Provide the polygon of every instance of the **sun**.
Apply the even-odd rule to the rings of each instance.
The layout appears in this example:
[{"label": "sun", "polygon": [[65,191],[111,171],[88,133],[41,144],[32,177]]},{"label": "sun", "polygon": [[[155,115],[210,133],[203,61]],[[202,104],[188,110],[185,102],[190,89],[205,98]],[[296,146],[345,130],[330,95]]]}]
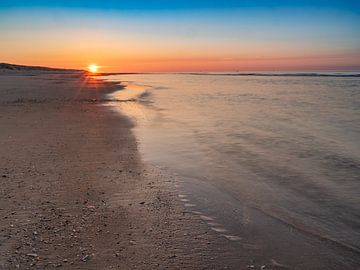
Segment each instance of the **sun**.
[{"label": "sun", "polygon": [[88,66],[88,68],[89,72],[94,73],[96,73],[98,70],[98,66],[96,64],[92,64]]}]

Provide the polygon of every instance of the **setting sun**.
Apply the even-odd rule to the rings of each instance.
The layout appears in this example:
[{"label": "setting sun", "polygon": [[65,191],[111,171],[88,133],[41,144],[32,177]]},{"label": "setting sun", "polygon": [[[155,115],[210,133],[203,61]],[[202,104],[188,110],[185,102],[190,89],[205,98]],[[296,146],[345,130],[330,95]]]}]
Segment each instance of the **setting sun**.
[{"label": "setting sun", "polygon": [[93,73],[96,73],[98,69],[98,66],[94,64],[92,64],[88,66],[88,70]]}]

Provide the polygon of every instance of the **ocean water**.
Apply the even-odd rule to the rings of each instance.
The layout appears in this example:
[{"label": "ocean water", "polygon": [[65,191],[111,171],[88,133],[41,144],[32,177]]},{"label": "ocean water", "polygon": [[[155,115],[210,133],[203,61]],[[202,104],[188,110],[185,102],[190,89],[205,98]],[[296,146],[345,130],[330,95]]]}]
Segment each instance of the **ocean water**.
[{"label": "ocean water", "polygon": [[134,130],[138,138],[141,152],[147,161],[177,173],[181,176],[207,183],[245,205],[258,210],[265,214],[302,231],[330,240],[355,250],[360,250],[360,76],[353,73],[342,74],[338,73],[304,74],[192,74],[140,74],[107,76],[106,80],[121,80],[127,88],[114,94],[112,98],[133,101],[115,104],[137,124]]}]

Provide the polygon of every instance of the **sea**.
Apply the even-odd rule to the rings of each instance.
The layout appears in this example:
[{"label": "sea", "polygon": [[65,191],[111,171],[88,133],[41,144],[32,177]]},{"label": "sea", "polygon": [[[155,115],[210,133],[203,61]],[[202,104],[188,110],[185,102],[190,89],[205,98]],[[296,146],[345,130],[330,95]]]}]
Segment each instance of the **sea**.
[{"label": "sea", "polygon": [[168,73],[122,74],[105,76],[105,80],[120,81],[124,88],[111,95],[113,105],[119,112],[128,116],[135,124],[133,129],[139,143],[139,149],[145,161],[171,172],[183,181],[177,184],[181,198],[187,197],[185,205],[211,217],[218,217],[230,235],[243,239],[240,228],[252,222],[246,208],[259,213],[305,235],[343,247],[356,253],[360,251],[360,72],[334,72],[306,72],[204,73]]}]

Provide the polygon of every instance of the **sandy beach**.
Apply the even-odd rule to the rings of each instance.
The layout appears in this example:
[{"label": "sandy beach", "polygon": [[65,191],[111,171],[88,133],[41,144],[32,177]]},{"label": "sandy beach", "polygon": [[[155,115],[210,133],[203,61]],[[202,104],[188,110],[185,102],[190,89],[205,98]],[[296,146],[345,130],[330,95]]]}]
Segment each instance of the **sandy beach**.
[{"label": "sandy beach", "polygon": [[57,266],[64,269],[220,269],[227,267],[225,252],[226,241],[219,239],[215,241],[215,236],[191,214],[187,213],[174,197],[171,178],[160,174],[154,169],[140,160],[135,139],[131,131],[132,124],[124,117],[107,109],[101,100],[105,94],[120,88],[116,83],[105,83],[81,73],[18,72],[2,72],[0,82],[0,141],[1,145],[0,160],[1,165],[0,228],[0,269],[52,269]]}]

